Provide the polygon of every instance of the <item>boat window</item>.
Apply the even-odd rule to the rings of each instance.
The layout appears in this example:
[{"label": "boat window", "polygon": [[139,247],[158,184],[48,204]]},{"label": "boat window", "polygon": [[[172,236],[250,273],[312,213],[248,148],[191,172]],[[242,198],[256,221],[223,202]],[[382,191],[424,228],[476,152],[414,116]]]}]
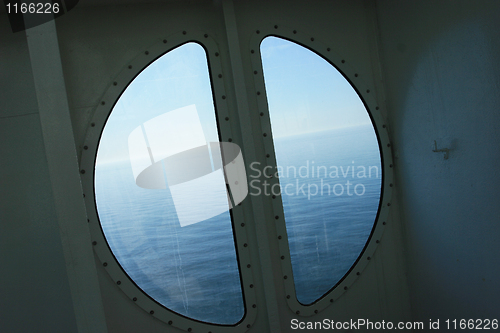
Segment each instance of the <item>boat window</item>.
[{"label": "boat window", "polygon": [[360,256],[371,233],[377,214],[381,191],[381,159],[377,137],[369,115],[361,99],[350,84],[335,67],[312,51],[293,42],[276,37],[266,37],[261,44],[261,52],[265,83],[278,172],[297,300],[304,305],[314,303],[340,282]]},{"label": "boat window", "polygon": [[101,227],[110,249],[125,272],[139,288],[158,303],[179,314],[199,321],[225,325],[234,325],[242,319],[245,311],[230,210],[231,203],[221,166],[223,162],[220,155],[219,137],[206,53],[200,44],[192,42],[180,46],[160,57],[139,74],[125,90],[114,107],[105,125],[99,144],[95,169],[95,199]]}]

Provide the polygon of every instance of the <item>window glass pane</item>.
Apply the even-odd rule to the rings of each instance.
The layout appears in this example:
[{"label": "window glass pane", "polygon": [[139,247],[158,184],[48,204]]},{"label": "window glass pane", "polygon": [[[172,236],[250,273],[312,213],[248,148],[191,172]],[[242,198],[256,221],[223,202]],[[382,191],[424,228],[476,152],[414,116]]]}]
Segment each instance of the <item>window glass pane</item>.
[{"label": "window glass pane", "polygon": [[369,116],[362,102],[348,81],[331,65],[316,54],[298,44],[275,37],[266,37],[261,44],[262,60],[283,204],[297,299],[303,304],[309,304],[317,300],[337,284],[355,262],[362,251],[372,230],[378,209],[381,187],[381,165],[378,141]]},{"label": "window glass pane", "polygon": [[140,73],[126,89],[111,112],[100,141],[95,168],[95,191],[96,203],[102,229],[112,251],[122,268],[139,287],[152,298],[169,309],[193,319],[218,324],[236,324],[243,316],[245,312],[225,181],[220,168],[221,160],[213,150],[218,147],[207,143],[219,141],[206,55],[204,49],[197,43],[187,43],[165,54]]}]

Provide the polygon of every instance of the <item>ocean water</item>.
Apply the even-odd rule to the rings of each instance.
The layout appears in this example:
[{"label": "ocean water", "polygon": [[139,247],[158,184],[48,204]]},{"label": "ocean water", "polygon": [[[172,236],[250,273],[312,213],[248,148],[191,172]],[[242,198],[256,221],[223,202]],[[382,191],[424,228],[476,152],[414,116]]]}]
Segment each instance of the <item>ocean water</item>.
[{"label": "ocean water", "polygon": [[117,165],[109,164],[96,170],[96,201],[102,229],[112,251],[124,270],[140,288],[159,303],[178,313],[198,320],[223,324],[234,324],[244,316],[244,308],[230,216],[227,212],[205,221],[181,228],[168,190],[151,190],[140,188],[135,185],[130,165]]},{"label": "ocean water", "polygon": [[311,304],[335,286],[357,259],[366,244],[374,224],[379,205],[381,185],[381,169],[379,149],[372,126],[368,125],[294,136],[275,140],[276,157],[278,165],[294,167],[283,168],[280,178],[281,187],[289,190],[282,196],[297,299],[303,304]]},{"label": "ocean water", "polygon": [[[136,186],[129,162],[105,164],[96,166],[95,187],[96,202],[102,228],[111,250],[124,270],[140,288],[156,301],[179,314],[205,322],[230,325],[239,321],[244,315],[244,305],[229,211],[205,221],[181,228],[169,190],[150,190]],[[283,191],[282,195],[297,298],[302,304],[310,304],[319,298],[340,280],[359,256],[370,234],[377,213],[381,180],[380,158],[372,127],[362,127],[334,130],[275,139],[277,162],[281,166],[280,179]],[[258,185],[249,189],[251,195],[255,195]],[[247,169],[247,173],[250,177],[255,170]]]}]

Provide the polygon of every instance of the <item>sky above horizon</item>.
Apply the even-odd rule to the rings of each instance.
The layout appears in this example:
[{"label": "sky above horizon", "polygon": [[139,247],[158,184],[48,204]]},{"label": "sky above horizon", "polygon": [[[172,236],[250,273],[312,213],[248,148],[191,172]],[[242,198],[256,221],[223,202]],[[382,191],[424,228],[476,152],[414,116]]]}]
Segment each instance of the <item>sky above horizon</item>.
[{"label": "sky above horizon", "polygon": [[353,88],[337,69],[324,59],[308,49],[293,42],[277,37],[267,37],[262,41],[261,46],[262,63],[273,133],[273,137],[280,137],[347,127],[369,124],[370,119],[362,102]]},{"label": "sky above horizon", "polygon": [[[360,125],[369,124],[370,120],[362,102],[355,91],[345,78],[328,62],[313,52],[295,43],[276,37],[266,37],[261,44],[261,51],[265,82],[273,134],[275,138]],[[194,104],[199,118],[193,120],[193,128],[202,128],[206,142],[218,141],[218,135],[206,53],[202,46],[193,42],[189,42],[167,53],[155,61],[139,74],[125,90],[111,112],[101,137],[96,164],[100,164],[129,159],[128,137],[134,130],[150,120],[166,113]]]}]

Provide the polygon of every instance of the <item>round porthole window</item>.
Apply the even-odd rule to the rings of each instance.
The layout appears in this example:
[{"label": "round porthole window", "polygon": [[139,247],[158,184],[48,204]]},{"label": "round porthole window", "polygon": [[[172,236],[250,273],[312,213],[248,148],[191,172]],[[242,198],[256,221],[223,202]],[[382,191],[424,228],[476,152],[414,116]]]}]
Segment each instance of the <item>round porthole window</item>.
[{"label": "round porthole window", "polygon": [[[95,165],[95,202],[103,235],[116,261],[133,283],[158,304],[184,317],[203,322],[222,325],[236,325],[245,316],[245,309],[231,216],[229,209],[224,180],[212,147],[207,143],[220,141],[206,53],[201,44],[190,42],[171,50],[146,67],[125,89],[114,106],[103,129],[99,143]],[[188,179],[181,165],[191,165],[197,174]],[[207,189],[211,189],[212,196],[206,197]],[[201,206],[199,201],[210,200]]]},{"label": "round porthole window", "polygon": [[[288,266],[284,263],[285,285],[294,291],[299,305],[312,305],[322,299],[342,281],[360,259],[373,232],[381,204],[383,176],[381,151],[377,132],[370,114],[359,94],[340,72],[326,60],[307,48],[283,38],[270,36],[263,39],[260,45],[260,52],[269,116],[269,125],[263,117],[263,128],[269,126],[272,134],[264,139],[266,145],[271,145],[275,153],[276,165],[272,173],[280,182],[267,185],[255,182],[251,187],[251,191],[274,196],[279,195],[281,199],[285,230],[277,230],[280,235],[286,233],[288,248],[281,246],[283,263],[291,262],[291,272],[287,275]],[[255,176],[262,172],[257,164],[253,169]]]}]

